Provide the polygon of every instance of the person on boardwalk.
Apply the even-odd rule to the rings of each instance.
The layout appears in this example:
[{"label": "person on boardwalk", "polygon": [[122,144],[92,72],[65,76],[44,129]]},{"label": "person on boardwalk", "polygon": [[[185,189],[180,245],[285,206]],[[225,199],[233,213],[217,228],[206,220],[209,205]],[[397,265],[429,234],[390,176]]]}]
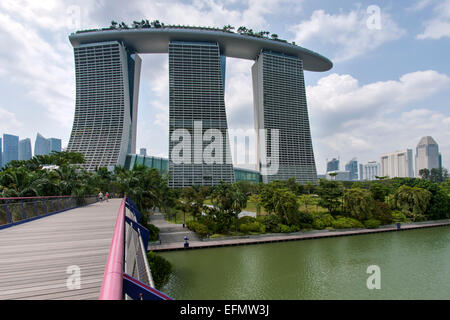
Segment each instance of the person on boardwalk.
[{"label": "person on boardwalk", "polygon": [[98,195],[99,201],[102,202],[103,200],[103,193],[100,191]]},{"label": "person on boardwalk", "polygon": [[107,191],[105,195],[106,202],[108,202],[109,197],[109,193]]}]

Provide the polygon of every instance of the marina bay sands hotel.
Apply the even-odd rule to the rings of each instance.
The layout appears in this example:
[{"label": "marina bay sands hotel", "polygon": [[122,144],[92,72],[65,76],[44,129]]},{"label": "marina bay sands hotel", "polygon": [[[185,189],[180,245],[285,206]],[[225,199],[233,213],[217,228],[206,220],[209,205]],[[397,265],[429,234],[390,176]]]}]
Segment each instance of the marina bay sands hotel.
[{"label": "marina bay sands hotel", "polygon": [[[263,183],[295,177],[298,182],[317,181],[317,176],[309,123],[303,71],[326,71],[332,69],[332,62],[317,53],[284,41],[225,31],[220,29],[163,27],[153,28],[107,29],[77,32],[70,35],[69,39],[74,49],[76,80],[76,97],[74,122],[67,150],[84,153],[87,171],[99,167],[124,166],[127,155],[136,153],[137,116],[141,62],[139,54],[154,53],[169,53],[169,163],[170,187],[181,187],[195,185],[217,185],[220,181],[234,182],[234,175],[227,132],[228,128],[224,98],[226,57],[255,60],[252,70],[255,129],[257,133],[257,161]],[[194,152],[183,151],[177,155],[179,143],[187,143],[202,150],[213,140],[205,141],[212,128],[224,134],[221,150],[213,150],[214,158],[222,161],[206,162]],[[262,158],[277,160],[277,171],[263,174],[263,166],[267,165]],[[278,144],[276,148],[271,144],[273,132],[277,132]],[[182,138],[173,138],[173,134],[182,131]],[[174,160],[181,157],[192,161],[179,162]],[[266,134],[258,134],[263,129]]]}]

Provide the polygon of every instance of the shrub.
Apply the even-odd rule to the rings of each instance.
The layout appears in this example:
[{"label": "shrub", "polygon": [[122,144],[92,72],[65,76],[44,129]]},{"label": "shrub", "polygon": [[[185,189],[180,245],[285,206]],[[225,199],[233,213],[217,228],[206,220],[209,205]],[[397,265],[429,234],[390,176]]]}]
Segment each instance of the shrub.
[{"label": "shrub", "polygon": [[239,225],[242,224],[247,224],[252,223],[256,221],[256,218],[249,216],[246,216],[239,218],[239,222],[238,220]]},{"label": "shrub", "polygon": [[310,225],[312,224],[314,220],[313,216],[309,213],[301,212],[298,213],[300,225]]},{"label": "shrub", "polygon": [[379,227],[381,223],[379,220],[375,219],[369,219],[364,222],[365,227],[369,229],[374,229]]},{"label": "shrub", "polygon": [[286,225],[282,224],[278,224],[279,229],[281,233],[290,233],[291,231],[290,227]]},{"label": "shrub", "polygon": [[167,283],[172,272],[172,266],[170,262],[164,258],[150,251],[147,254],[148,263],[152,273],[152,276],[156,289],[160,289],[163,285]]},{"label": "shrub", "polygon": [[330,214],[326,214],[321,217],[316,217],[313,222],[313,225],[315,229],[320,229],[318,230],[324,229],[328,227],[332,227],[335,220]]},{"label": "shrub", "polygon": [[336,229],[359,228],[363,228],[364,227],[362,224],[362,223],[355,219],[346,217],[342,217],[337,219],[333,222],[333,227]]},{"label": "shrub", "polygon": [[209,232],[207,226],[204,225],[204,224],[194,221],[189,221],[187,224],[187,226],[190,230],[195,232],[201,237],[205,237],[208,233]]},{"label": "shrub", "polygon": [[265,227],[263,224],[256,221],[246,224],[244,223],[240,225],[240,231],[244,233],[254,232],[263,233],[265,232]]},{"label": "shrub", "polygon": [[277,216],[273,215],[267,215],[265,216],[261,216],[257,218],[257,221],[263,224],[265,227],[266,232],[280,232],[278,225],[280,222],[279,218]]},{"label": "shrub", "polygon": [[395,223],[402,222],[406,222],[407,220],[406,216],[401,211],[395,210],[397,211],[393,211],[392,214],[393,222]]},{"label": "shrub", "polygon": [[149,224],[146,226],[149,231],[149,241],[157,241],[159,238],[159,234],[160,230],[159,228],[152,224]]},{"label": "shrub", "polygon": [[212,234],[217,233],[219,228],[219,227],[216,221],[210,216],[203,216],[198,219],[198,222],[204,225],[208,230],[208,232],[206,233]]}]

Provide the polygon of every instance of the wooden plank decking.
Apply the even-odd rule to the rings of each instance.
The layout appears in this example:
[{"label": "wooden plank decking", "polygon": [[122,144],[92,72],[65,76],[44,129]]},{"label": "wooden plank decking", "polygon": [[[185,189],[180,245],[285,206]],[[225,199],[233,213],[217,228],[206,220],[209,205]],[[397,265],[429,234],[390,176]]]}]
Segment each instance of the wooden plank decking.
[{"label": "wooden plank decking", "polygon": [[[97,299],[99,294],[105,266],[112,238],[115,223],[121,199],[110,199],[109,202],[97,203],[84,207],[78,208],[5,229],[0,230],[0,299]],[[73,290],[67,289],[66,282],[70,275],[67,271],[68,266],[79,266],[81,273],[81,288]]]}]

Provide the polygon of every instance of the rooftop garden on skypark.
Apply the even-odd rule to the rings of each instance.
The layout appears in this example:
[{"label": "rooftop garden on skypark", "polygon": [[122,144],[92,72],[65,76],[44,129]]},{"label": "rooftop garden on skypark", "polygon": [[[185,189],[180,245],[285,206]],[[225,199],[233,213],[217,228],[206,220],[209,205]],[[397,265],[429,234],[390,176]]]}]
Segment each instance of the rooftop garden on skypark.
[{"label": "rooftop garden on skypark", "polygon": [[[76,32],[77,34],[80,33],[113,30],[143,29],[149,29],[153,28],[156,29],[160,28],[165,29],[194,29],[199,30],[218,31],[230,33],[236,33],[243,35],[287,43],[289,41],[282,39],[280,39],[277,34],[273,34],[268,31],[259,31],[257,32],[244,26],[239,26],[235,32],[235,27],[228,25],[221,27],[223,28],[211,27],[196,26],[176,25],[166,25],[158,20],[154,20],[150,22],[147,20],[142,20],[140,21],[135,21],[130,25],[125,24],[127,23],[121,22],[111,21],[111,25],[107,28],[96,29],[82,30]],[[297,43],[292,42],[293,46]]]}]

